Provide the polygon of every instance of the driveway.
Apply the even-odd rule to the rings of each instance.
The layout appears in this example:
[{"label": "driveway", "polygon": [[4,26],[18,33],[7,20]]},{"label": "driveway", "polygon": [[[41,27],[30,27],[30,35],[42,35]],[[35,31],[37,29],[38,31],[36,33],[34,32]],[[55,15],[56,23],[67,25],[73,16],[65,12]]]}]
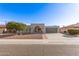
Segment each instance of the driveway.
[{"label": "driveway", "polygon": [[67,37],[66,35],[59,33],[51,33],[49,34],[49,33],[45,35],[49,38],[47,39],[56,40],[69,40],[73,39],[78,40],[79,38],[79,37],[72,37],[74,36],[69,37],[71,36]]},{"label": "driveway", "polygon": [[[58,44],[66,44],[66,45],[70,44],[74,45],[72,44],[78,44],[79,46],[79,37],[64,37],[64,34],[58,33],[53,33],[49,34],[46,34],[47,38],[48,36],[47,43],[51,44],[55,44],[53,43]],[[45,42],[46,42],[46,41],[45,40]]]}]

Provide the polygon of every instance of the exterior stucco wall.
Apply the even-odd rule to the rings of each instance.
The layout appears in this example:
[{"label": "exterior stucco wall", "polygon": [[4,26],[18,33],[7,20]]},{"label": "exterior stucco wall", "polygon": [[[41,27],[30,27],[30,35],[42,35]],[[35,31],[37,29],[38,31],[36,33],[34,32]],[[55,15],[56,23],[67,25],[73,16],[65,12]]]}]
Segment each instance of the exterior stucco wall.
[{"label": "exterior stucco wall", "polygon": [[34,31],[36,26],[39,26],[41,28],[43,33],[58,33],[59,31],[59,26],[46,26],[43,24],[31,24],[30,28],[31,26],[31,31],[29,32],[34,33],[36,33]]},{"label": "exterior stucco wall", "polygon": [[0,27],[0,33],[3,33],[3,30],[7,29],[3,27],[4,28]]},{"label": "exterior stucco wall", "polygon": [[44,34],[46,32],[45,25],[43,24],[31,24],[31,33],[37,33],[34,31],[36,26],[39,26]]}]

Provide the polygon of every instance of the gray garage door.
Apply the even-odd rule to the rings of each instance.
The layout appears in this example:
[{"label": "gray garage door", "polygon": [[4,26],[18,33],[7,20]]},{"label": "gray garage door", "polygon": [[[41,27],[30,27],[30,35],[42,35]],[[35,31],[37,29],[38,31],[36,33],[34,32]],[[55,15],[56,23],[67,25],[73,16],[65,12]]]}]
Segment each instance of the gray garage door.
[{"label": "gray garage door", "polygon": [[46,28],[46,33],[57,33],[58,29],[59,28]]}]

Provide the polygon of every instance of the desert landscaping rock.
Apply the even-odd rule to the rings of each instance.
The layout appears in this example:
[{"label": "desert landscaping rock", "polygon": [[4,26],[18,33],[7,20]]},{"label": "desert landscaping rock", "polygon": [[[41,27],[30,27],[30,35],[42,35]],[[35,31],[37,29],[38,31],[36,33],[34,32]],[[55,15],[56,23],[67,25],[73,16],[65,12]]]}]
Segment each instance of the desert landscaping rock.
[{"label": "desert landscaping rock", "polygon": [[1,34],[0,38],[3,39],[47,39],[46,35],[44,34],[28,34],[24,35],[5,35],[5,38],[3,34],[3,37]]}]

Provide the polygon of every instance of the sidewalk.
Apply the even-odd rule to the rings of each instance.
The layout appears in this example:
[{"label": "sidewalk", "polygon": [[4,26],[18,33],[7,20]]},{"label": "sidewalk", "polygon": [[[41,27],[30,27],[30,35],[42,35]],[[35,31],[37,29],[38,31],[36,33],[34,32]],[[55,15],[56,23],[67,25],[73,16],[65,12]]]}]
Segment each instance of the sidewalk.
[{"label": "sidewalk", "polygon": [[59,44],[0,44],[0,56],[79,56],[79,45],[75,45],[67,44],[69,45]]},{"label": "sidewalk", "polygon": [[61,40],[55,40],[45,39],[41,40],[35,39],[29,39],[31,40],[27,39],[28,40],[22,39],[17,39],[19,40],[15,39],[0,39],[0,44],[47,44],[45,45],[50,44],[61,45],[65,44],[63,45],[79,45],[79,40],[63,40],[65,39]]}]

